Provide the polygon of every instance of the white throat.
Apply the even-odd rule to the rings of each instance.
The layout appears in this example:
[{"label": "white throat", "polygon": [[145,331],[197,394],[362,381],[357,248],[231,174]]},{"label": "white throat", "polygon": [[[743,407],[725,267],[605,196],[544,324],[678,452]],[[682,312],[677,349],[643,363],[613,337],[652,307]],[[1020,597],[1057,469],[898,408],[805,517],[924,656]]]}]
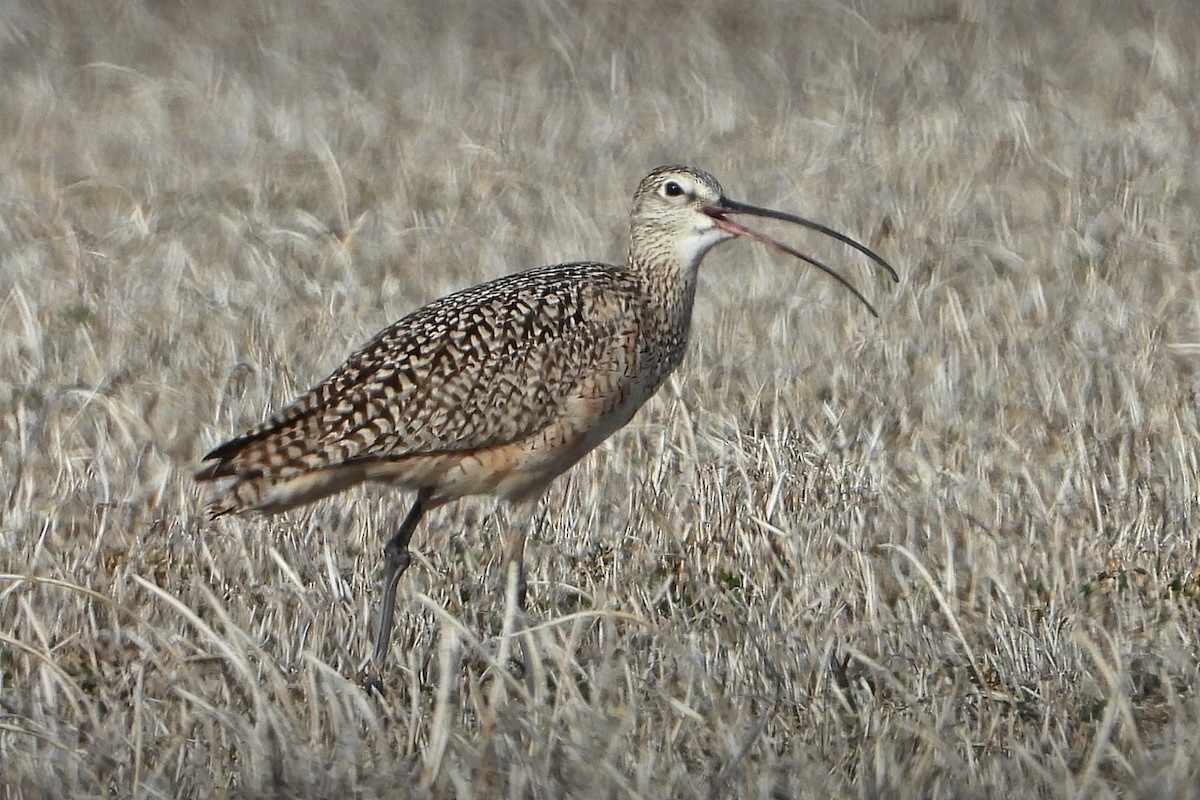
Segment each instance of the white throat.
[{"label": "white throat", "polygon": [[708,251],[718,244],[731,238],[732,234],[722,230],[714,225],[703,230],[695,230],[684,236],[679,237],[676,247],[676,254],[680,262],[690,269],[695,270]]}]

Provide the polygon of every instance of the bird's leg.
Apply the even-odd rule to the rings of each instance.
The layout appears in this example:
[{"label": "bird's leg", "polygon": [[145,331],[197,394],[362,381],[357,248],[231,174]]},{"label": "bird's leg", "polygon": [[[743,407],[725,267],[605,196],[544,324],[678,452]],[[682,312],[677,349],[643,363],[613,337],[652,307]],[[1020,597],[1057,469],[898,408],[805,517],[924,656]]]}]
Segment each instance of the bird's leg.
[{"label": "bird's leg", "polygon": [[504,517],[509,529],[505,542],[502,575],[506,599],[510,597],[515,601],[516,608],[523,611],[525,607],[527,588],[524,563],[524,553],[529,531],[538,518],[539,505],[536,501],[526,500],[507,508]]},{"label": "bird's leg", "polygon": [[525,605],[527,586],[524,568],[524,551],[527,534],[527,520],[521,520],[521,524],[514,527],[507,538],[503,573],[505,582],[506,597],[513,596],[517,609],[524,610]]},{"label": "bird's leg", "polygon": [[[504,590],[504,613],[499,640],[497,663],[507,670],[526,675],[527,679],[531,679],[529,669],[530,660],[525,637],[516,635],[526,626],[524,613],[527,587],[524,568],[524,550],[532,514],[522,508],[523,513],[506,516],[510,529],[505,541],[505,551],[501,572]],[[492,709],[497,708],[507,685],[505,680],[496,680],[492,692]],[[512,653],[515,645],[518,654]],[[519,517],[515,521],[512,516]]]},{"label": "bird's leg", "polygon": [[411,563],[411,556],[408,546],[414,530],[424,514],[429,498],[428,492],[422,491],[416,499],[398,531],[386,544],[384,553],[385,557],[383,576],[383,593],[380,606],[380,613],[373,656],[376,662],[382,662],[389,648],[393,623],[396,591],[399,579]]}]

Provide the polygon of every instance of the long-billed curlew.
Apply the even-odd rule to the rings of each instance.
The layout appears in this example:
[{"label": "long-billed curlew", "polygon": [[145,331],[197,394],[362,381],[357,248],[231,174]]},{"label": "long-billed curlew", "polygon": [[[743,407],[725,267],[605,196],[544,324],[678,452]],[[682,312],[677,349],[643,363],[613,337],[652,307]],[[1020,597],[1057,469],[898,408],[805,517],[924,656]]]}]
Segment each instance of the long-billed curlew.
[{"label": "long-billed curlew", "polygon": [[[877,314],[860,292],[831,268],[729,218],[733,215],[751,215],[791,222],[817,230],[861,251],[898,280],[895,269],[867,247],[823,225],[790,214],[731,201],[711,174],[690,167],[671,166],[655,169],[642,181],[634,197],[628,258],[626,264],[570,263],[516,273],[449,295],[421,308],[381,331],[324,381],[260,425],[208,452],[197,480],[231,479],[209,506],[213,517],[254,509],[275,513],[320,499],[364,481],[389,482],[418,493],[397,533],[385,545],[384,583],[373,657],[380,662],[389,648],[398,580],[410,564],[409,541],[425,512],[466,495],[491,494],[510,500],[530,499],[630,419],[681,362],[688,340],[698,265],[711,247],[740,235],[769,245],[826,271]],[[524,529],[511,535],[507,558],[515,567],[522,596]]]}]

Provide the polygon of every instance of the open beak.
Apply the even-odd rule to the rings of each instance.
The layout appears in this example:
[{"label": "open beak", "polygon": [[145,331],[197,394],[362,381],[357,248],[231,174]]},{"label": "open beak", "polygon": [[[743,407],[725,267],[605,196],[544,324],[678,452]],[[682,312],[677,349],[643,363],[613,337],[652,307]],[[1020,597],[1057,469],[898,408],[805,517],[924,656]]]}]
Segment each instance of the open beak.
[{"label": "open beak", "polygon": [[736,236],[748,238],[763,243],[802,260],[828,274],[851,292],[878,318],[878,313],[869,301],[844,277],[828,266],[771,237],[732,221],[727,215],[743,214],[780,220],[800,225],[825,234],[861,252],[887,271],[893,280],[898,282],[898,275],[892,266],[880,256],[865,246],[841,233],[821,224],[790,214],[735,201],[722,197],[716,203],[703,207],[703,212],[712,218],[718,228]]}]

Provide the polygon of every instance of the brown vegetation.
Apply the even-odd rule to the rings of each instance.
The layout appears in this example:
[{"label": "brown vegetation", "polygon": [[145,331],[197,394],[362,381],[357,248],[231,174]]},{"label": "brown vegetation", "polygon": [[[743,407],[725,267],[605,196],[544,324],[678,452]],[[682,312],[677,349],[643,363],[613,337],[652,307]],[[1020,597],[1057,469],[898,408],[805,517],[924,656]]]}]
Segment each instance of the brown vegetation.
[{"label": "brown vegetation", "polygon": [[[452,797],[1195,797],[1200,795],[1200,557],[1196,404],[1200,18],[1190,3],[1140,1],[801,3],[364,3],[11,3],[0,12],[0,777],[5,797],[429,796]],[[494,563],[507,522],[481,500],[431,513],[402,589],[393,684],[381,698],[355,683],[369,645],[383,546],[409,499],[376,487],[281,517],[207,521],[191,474],[202,451],[288,401],[383,325],[431,298],[505,272],[562,260],[623,257],[628,196],[648,168],[673,161],[709,168],[735,197],[817,218],[867,242],[903,272],[896,288],[835,242],[778,231],[851,276],[883,314],[878,322],[821,274],[744,242],[723,247],[704,263],[691,352],[677,379],[625,429],[549,491],[527,554],[533,628],[516,642],[498,637],[505,603]]]}]

